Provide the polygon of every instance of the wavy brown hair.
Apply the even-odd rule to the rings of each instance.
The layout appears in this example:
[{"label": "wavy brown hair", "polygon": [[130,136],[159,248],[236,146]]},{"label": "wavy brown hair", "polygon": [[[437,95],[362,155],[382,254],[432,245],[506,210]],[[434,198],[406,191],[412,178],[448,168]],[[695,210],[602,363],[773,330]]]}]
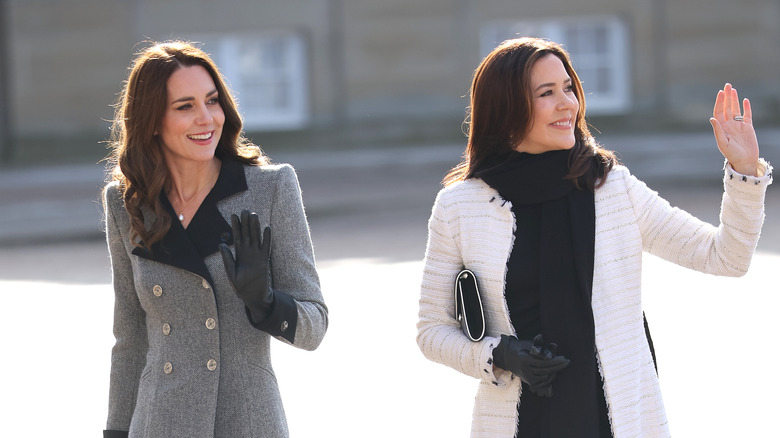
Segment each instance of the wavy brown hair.
[{"label": "wavy brown hair", "polygon": [[577,187],[592,190],[603,184],[609,171],[618,162],[613,152],[601,148],[591,134],[585,119],[585,101],[581,81],[572,66],[569,55],[559,44],[540,38],[519,38],[505,41],[486,56],[475,71],[470,91],[470,104],[468,114],[464,123],[468,131],[468,141],[462,162],[448,172],[443,181],[444,185],[475,177],[490,163],[499,162],[510,154],[528,132],[533,115],[533,97],[530,84],[531,70],[536,61],[547,55],[554,55],[560,59],[572,80],[573,90],[580,104],[575,125],[575,140],[568,178],[573,180]]},{"label": "wavy brown hair", "polygon": [[265,164],[270,161],[259,148],[243,136],[242,121],[233,98],[218,68],[206,53],[191,43],[180,41],[170,41],[161,43],[154,43],[137,54],[116,105],[110,140],[111,154],[108,159],[113,168],[110,179],[119,182],[125,206],[131,221],[130,239],[136,245],[148,248],[163,237],[169,229],[173,219],[164,209],[159,196],[172,185],[165,159],[161,139],[156,133],[159,129],[166,110],[168,97],[167,82],[171,75],[182,67],[203,66],[210,75],[218,92],[218,100],[226,118],[216,152],[222,157],[231,157],[245,164]]}]

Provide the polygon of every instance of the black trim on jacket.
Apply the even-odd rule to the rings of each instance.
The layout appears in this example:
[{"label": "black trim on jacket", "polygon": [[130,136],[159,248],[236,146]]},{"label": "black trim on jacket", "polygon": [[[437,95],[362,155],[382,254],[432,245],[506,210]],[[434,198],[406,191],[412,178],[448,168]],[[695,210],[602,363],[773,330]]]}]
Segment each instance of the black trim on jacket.
[{"label": "black trim on jacket", "polygon": [[[180,268],[200,276],[213,285],[213,281],[204,261],[206,257],[218,251],[220,243],[233,244],[232,227],[222,215],[217,206],[220,201],[234,195],[248,190],[244,166],[241,162],[230,158],[222,158],[220,173],[215,184],[198,209],[185,230],[164,192],[159,195],[165,211],[173,217],[171,227],[161,240],[152,244],[150,249],[137,246],[131,253],[135,255],[153,261]],[[279,291],[275,291],[274,305],[270,313],[263,321],[255,322],[251,317],[247,308],[247,317],[252,326],[273,336],[281,336],[293,344],[295,335],[298,315],[295,300],[289,295]]]}]

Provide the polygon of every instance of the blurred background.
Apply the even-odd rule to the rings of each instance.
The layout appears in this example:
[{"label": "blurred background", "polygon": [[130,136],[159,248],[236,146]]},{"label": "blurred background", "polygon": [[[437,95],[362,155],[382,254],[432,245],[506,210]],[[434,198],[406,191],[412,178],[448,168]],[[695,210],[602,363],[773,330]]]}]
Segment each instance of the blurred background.
[{"label": "blurred background", "polygon": [[[331,312],[331,328],[320,350],[306,354],[281,345],[273,353],[293,436],[466,436],[476,382],[423,358],[414,342],[418,292],[430,209],[444,173],[459,162],[466,140],[463,125],[472,73],[484,55],[506,38],[541,35],[566,45],[587,93],[588,118],[598,140],[666,199],[706,221],[718,224],[723,158],[717,150],[708,121],[716,93],[728,81],[751,100],[762,156],[773,162],[780,157],[780,0],[549,0],[536,2],[513,0],[265,0],[0,0],[0,309],[6,311],[0,321],[0,390],[6,402],[0,412],[0,436],[40,436],[43,417],[63,436],[98,436],[105,422],[113,298],[98,195],[105,179],[106,144],[115,102],[133,57],[150,40],[184,39],[195,41],[215,59],[236,95],[248,137],[263,147],[275,162],[289,162],[298,170],[325,296]],[[780,355],[768,347],[780,330],[774,309],[780,308],[776,273],[780,257],[780,192],[773,186],[767,193],[767,218],[751,272],[742,279],[723,279],[686,271],[648,256],[644,270],[645,306],[658,354],[661,383],[675,436],[778,436],[777,401],[780,379],[770,372]],[[728,352],[759,358],[754,379],[733,379]],[[357,350],[365,360],[350,364]]]},{"label": "blurred background", "polygon": [[776,124],[780,107],[780,3],[776,0],[584,0],[580,1],[454,0],[297,0],[275,1],[233,0],[1,0],[0,5],[0,133],[1,162],[5,167],[29,164],[96,161],[106,154],[100,143],[107,138],[112,109],[134,53],[145,47],[141,41],[180,38],[199,42],[214,57],[236,92],[249,136],[271,152],[283,148],[360,148],[415,143],[463,142],[462,126],[471,74],[483,56],[504,39],[528,35],[546,37],[565,44],[584,83],[591,122],[603,133],[708,130],[707,116],[717,91],[727,80],[753,101],[757,125]]}]

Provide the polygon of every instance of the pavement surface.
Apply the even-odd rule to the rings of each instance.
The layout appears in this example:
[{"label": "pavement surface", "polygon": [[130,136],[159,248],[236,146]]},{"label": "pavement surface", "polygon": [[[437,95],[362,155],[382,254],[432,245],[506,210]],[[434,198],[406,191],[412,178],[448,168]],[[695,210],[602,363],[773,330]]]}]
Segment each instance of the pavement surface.
[{"label": "pavement surface", "polygon": [[[308,353],[277,342],[273,343],[273,363],[282,394],[292,437],[389,438],[467,437],[477,381],[423,358],[415,342],[421,261],[391,262],[352,260],[327,260],[318,268],[330,318],[329,330],[319,349]],[[768,279],[776,275],[780,255],[758,254],[748,275],[739,279],[715,277],[685,270],[651,257],[645,259],[643,285],[645,292],[644,305],[651,327],[659,363],[659,376],[673,436],[718,438],[779,436],[780,422],[776,414],[780,377],[773,369],[780,355],[772,346],[780,329],[776,311],[780,306],[780,295]],[[113,293],[108,281],[92,284],[68,283],[47,280],[0,280],[0,301],[5,312],[0,320],[0,341],[5,357],[0,363],[0,386],[4,398],[0,412],[0,437],[42,437],[54,429],[60,437],[99,436],[106,419],[110,360]],[[91,262],[88,267],[106,278],[105,249],[101,242],[42,246],[37,259],[43,263],[59,258],[72,266]]]}]

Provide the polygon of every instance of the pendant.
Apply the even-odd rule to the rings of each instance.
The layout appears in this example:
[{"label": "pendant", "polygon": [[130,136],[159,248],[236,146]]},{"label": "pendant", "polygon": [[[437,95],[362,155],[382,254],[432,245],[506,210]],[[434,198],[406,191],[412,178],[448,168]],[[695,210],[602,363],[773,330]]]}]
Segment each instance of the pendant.
[{"label": "pendant", "polygon": [[180,212],[178,216],[178,219],[183,222],[184,218],[183,214]]}]

